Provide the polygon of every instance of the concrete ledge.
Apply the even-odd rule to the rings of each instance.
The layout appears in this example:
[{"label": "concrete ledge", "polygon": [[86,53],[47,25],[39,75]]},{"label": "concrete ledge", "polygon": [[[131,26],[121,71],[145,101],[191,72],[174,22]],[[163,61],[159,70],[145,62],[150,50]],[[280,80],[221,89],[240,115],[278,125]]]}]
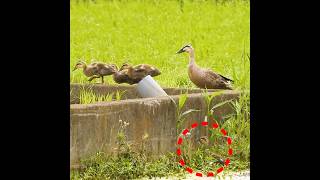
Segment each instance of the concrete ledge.
[{"label": "concrete ledge", "polygon": [[[151,152],[155,155],[163,154],[169,152],[175,152],[177,137],[176,124],[176,110],[174,102],[168,97],[161,97],[157,98],[148,98],[132,99],[83,105],[84,104],[70,104],[71,133],[70,136],[70,153],[71,167],[79,166],[80,159],[82,159],[101,151],[112,154],[113,148],[117,147],[116,142],[116,138],[119,127],[119,119],[123,120],[130,123],[125,133],[128,137],[128,141],[133,143],[140,142],[142,137],[146,132],[149,136],[148,141],[149,146],[147,150]],[[188,94],[188,98],[182,111],[190,109],[197,109],[202,111],[192,113],[186,116],[186,120],[183,124],[183,127],[190,127],[192,123],[203,121],[206,114],[206,104],[203,95],[199,93]],[[239,98],[239,92],[227,90],[223,93],[213,99],[211,106],[218,103],[227,100]],[[226,104],[216,109],[214,115],[220,117],[234,112],[230,104]],[[94,86],[96,92],[105,93],[105,90],[111,91],[112,87],[100,86]],[[195,138],[205,135],[208,131],[203,127],[195,131]],[[134,90],[127,87],[122,87],[113,89],[130,89],[128,96],[134,97]],[[166,89],[170,92],[177,93],[184,91],[180,89]],[[178,104],[179,95],[173,95],[172,98]],[[79,85],[73,85],[73,88],[79,88]],[[199,92],[199,90],[193,90],[193,92]]]},{"label": "concrete ledge", "polygon": [[[86,90],[92,90],[92,92],[98,95],[105,95],[116,92],[117,91],[123,92],[122,100],[141,98],[138,93],[136,89],[136,85],[115,85],[109,86],[97,84],[71,84],[70,87],[71,95],[70,100],[70,104],[79,104],[80,102],[79,97],[80,91],[81,89]],[[198,89],[177,88],[163,88],[165,92],[169,95],[176,95],[188,92],[189,93],[200,93],[204,90]],[[216,90],[208,90],[208,92],[214,92],[218,90]]]}]

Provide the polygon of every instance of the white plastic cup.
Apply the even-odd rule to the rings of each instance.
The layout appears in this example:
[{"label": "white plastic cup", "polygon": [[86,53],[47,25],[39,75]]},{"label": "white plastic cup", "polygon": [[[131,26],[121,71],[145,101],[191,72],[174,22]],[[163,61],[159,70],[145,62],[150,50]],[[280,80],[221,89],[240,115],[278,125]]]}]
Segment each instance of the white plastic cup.
[{"label": "white plastic cup", "polygon": [[137,90],[141,97],[142,96],[143,98],[154,97],[163,96],[167,96],[166,92],[162,89],[156,81],[149,75],[145,77],[137,84]]}]

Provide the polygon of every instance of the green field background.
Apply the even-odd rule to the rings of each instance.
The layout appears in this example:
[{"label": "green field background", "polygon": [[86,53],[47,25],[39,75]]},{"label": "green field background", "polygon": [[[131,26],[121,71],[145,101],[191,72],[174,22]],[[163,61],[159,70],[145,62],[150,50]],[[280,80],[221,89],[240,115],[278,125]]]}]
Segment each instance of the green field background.
[{"label": "green field background", "polygon": [[[236,89],[250,89],[250,1],[227,1],[223,3],[216,3],[216,1],[184,0],[130,0],[124,1],[117,0],[111,1],[79,2],[71,0],[71,20],[71,38],[70,83],[89,83],[80,70],[72,72],[75,63],[80,59],[88,62],[99,61],[107,63],[114,63],[119,66],[124,62],[135,64],[144,63],[154,65],[163,73],[155,78],[162,87],[195,87],[188,78],[187,71],[188,58],[186,54],[178,54],[174,53],[187,43],[191,43],[195,49],[197,64],[201,66],[222,74],[234,80]],[[108,84],[114,84],[111,76],[105,78]]]}]

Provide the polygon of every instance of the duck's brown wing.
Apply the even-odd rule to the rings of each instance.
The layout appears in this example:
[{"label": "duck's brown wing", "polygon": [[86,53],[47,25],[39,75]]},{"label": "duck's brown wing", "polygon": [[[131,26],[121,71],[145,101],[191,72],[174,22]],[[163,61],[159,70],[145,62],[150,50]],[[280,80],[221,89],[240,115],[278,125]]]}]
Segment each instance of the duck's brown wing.
[{"label": "duck's brown wing", "polygon": [[111,75],[112,73],[112,69],[109,65],[102,63],[96,63],[95,67],[96,67],[99,74],[102,75]]},{"label": "duck's brown wing", "polygon": [[94,75],[99,75],[99,69],[96,65],[96,63],[90,63],[92,64],[88,65],[88,69],[90,69],[90,72]]},{"label": "duck's brown wing", "polygon": [[142,78],[144,78],[141,76],[145,76],[148,75],[148,71],[146,70],[144,66],[140,65],[137,66],[128,68],[130,69],[128,69],[129,76],[135,77],[138,76]]},{"label": "duck's brown wing", "polygon": [[204,70],[205,75],[206,76],[204,77],[209,79],[209,81],[214,81],[215,83],[216,88],[223,89],[233,89],[230,86],[230,85],[227,80],[222,77],[218,74],[212,71],[207,69],[208,70]]},{"label": "duck's brown wing", "polygon": [[208,74],[208,76],[209,76],[216,80],[221,79],[222,79],[222,81],[228,82],[228,81],[232,82],[234,81],[220,74],[216,73],[209,69],[205,69],[204,72]]},{"label": "duck's brown wing", "polygon": [[134,72],[147,72],[145,69],[139,68],[134,68]]},{"label": "duck's brown wing", "polygon": [[126,70],[122,70],[124,71],[120,71],[113,74],[113,80],[117,83],[119,84],[124,83],[128,83],[129,79],[128,75],[126,74]]},{"label": "duck's brown wing", "polygon": [[151,67],[149,72],[147,73],[152,76],[152,77],[157,76],[161,74],[161,71],[155,67]]},{"label": "duck's brown wing", "polygon": [[148,72],[146,70],[142,69],[135,69],[133,73],[131,74],[129,75],[131,75],[130,78],[137,82],[138,82],[148,75]]},{"label": "duck's brown wing", "polygon": [[136,69],[149,69],[151,66],[147,64],[140,64],[133,67]]},{"label": "duck's brown wing", "polygon": [[139,69],[140,71],[145,70],[147,72],[149,72],[155,70],[156,68],[150,65],[146,64],[140,64],[133,67],[135,69]]},{"label": "duck's brown wing", "polygon": [[153,76],[151,77],[157,76],[161,74],[160,70],[150,65],[146,64],[141,64],[136,66],[133,68],[137,70],[136,71],[140,72],[144,72],[145,71],[147,75]]},{"label": "duck's brown wing", "polygon": [[206,69],[202,71],[205,73],[206,78],[210,78],[208,79],[213,80],[215,81],[223,78],[218,74],[209,69]]},{"label": "duck's brown wing", "polygon": [[220,76],[225,80],[227,81],[234,82],[234,81],[228,78],[227,78],[220,74],[217,74]]}]

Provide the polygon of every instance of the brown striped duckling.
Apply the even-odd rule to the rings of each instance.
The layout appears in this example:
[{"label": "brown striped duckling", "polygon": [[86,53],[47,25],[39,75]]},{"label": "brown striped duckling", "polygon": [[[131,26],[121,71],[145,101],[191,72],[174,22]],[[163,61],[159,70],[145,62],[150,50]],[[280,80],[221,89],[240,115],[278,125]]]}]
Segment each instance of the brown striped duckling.
[{"label": "brown striped duckling", "polygon": [[114,74],[116,72],[114,64],[107,64],[98,62],[94,62],[88,65],[83,61],[78,61],[73,70],[74,71],[77,69],[82,68],[85,76],[89,77],[91,77],[87,80],[91,82],[93,79],[97,78],[101,78],[101,83],[104,83],[104,78],[102,77]]},{"label": "brown striped duckling", "polygon": [[116,71],[113,75],[113,79],[116,83],[120,84],[125,83],[130,84],[134,84],[134,83],[129,77],[127,73],[128,71],[128,69],[123,69],[119,68],[122,70],[118,70],[117,65],[116,67]]},{"label": "brown striped duckling", "polygon": [[146,64],[141,64],[134,66],[124,63],[120,68],[118,72],[114,74],[114,78],[115,82],[120,83],[124,82],[132,85],[133,84],[139,83],[142,79],[148,75],[152,76],[152,77],[160,75],[161,73],[158,69],[150,65]]},{"label": "brown striped duckling", "polygon": [[128,76],[132,79],[138,81],[138,82],[146,76],[149,75],[153,77],[157,76],[161,74],[160,70],[155,67],[152,66],[147,64],[141,64],[134,66],[130,65],[126,63],[125,64],[124,63],[120,69],[127,69],[128,71]]},{"label": "brown striped duckling", "polygon": [[153,77],[156,76],[157,76],[161,74],[160,70],[155,67],[152,66],[147,64],[141,64],[134,66],[130,65],[126,63],[123,63],[123,64],[119,70],[122,71],[120,70],[128,69],[132,68],[133,69],[137,72],[143,71],[147,74]]},{"label": "brown striped duckling", "polygon": [[232,80],[223,76],[220,74],[216,73],[209,69],[205,69],[198,66],[195,61],[195,55],[193,47],[189,44],[182,47],[176,54],[185,52],[189,54],[189,56],[188,75],[190,79],[197,87],[205,89],[232,89],[231,84]]}]

